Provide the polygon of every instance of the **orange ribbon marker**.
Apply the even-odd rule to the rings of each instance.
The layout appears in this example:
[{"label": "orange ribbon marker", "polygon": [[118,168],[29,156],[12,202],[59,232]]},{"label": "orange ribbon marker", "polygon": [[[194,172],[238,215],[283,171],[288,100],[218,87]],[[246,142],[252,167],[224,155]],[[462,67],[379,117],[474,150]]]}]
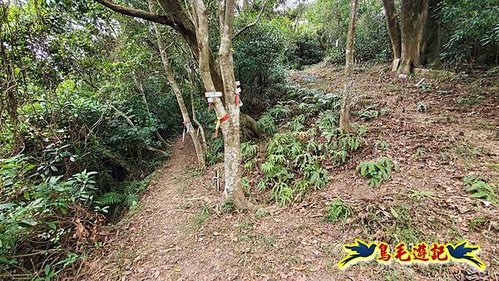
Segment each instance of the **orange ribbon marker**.
[{"label": "orange ribbon marker", "polygon": [[216,124],[214,137],[215,139],[218,135],[218,130],[220,126],[220,124],[229,120],[229,116],[226,112],[226,114],[219,119],[218,119]]}]

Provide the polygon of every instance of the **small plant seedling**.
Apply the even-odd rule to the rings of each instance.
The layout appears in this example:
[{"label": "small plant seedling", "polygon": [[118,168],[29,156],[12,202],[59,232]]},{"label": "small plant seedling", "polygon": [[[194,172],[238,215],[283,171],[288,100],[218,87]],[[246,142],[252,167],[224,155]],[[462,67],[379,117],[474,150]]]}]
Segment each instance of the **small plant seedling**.
[{"label": "small plant seedling", "polygon": [[197,229],[203,225],[210,215],[211,211],[210,207],[208,205],[204,205],[201,210],[200,213],[193,217],[192,221],[191,222],[191,228],[193,229]]},{"label": "small plant seedling", "polygon": [[424,156],[425,152],[425,151],[424,147],[419,146],[416,150],[415,154],[414,155],[418,158],[422,158]]},{"label": "small plant seedling", "polygon": [[367,121],[371,120],[380,116],[380,112],[378,110],[372,109],[368,109],[360,113],[359,117],[363,119],[365,121]]},{"label": "small plant seedling", "polygon": [[382,151],[386,151],[389,147],[389,143],[383,140],[377,140],[375,144],[378,149]]},{"label": "small plant seedling", "polygon": [[[230,199],[228,199],[224,201],[222,205],[222,209],[223,213],[230,213],[234,211],[235,210],[235,206],[233,201]],[[208,215],[209,213],[209,208],[208,210]],[[204,212],[204,209],[203,210]]]},{"label": "small plant seedling", "polygon": [[483,216],[479,216],[474,218],[469,222],[469,228],[472,232],[473,231],[477,230],[480,226],[484,225],[487,221],[486,218],[482,217]]},{"label": "small plant seedling", "polygon": [[468,175],[463,178],[463,183],[467,186],[466,191],[471,194],[471,196],[475,198],[484,200],[493,204],[497,203],[496,202],[497,198],[496,188],[491,184],[481,177],[476,175]]},{"label": "small plant seedling", "polygon": [[335,222],[341,220],[345,220],[351,215],[353,211],[351,207],[342,200],[342,199],[338,197],[334,199],[328,204],[326,211],[325,220],[329,222]]},{"label": "small plant seedling", "polygon": [[456,104],[460,107],[465,107],[475,105],[479,103],[481,103],[484,98],[483,96],[477,95],[479,96],[475,96],[461,97],[456,100]]},{"label": "small plant seedling", "polygon": [[394,164],[390,158],[383,157],[376,161],[368,161],[360,163],[357,167],[357,169],[362,177],[368,178],[371,186],[379,186],[382,182],[386,181],[390,178],[392,169]]},{"label": "small plant seedling", "polygon": [[434,194],[432,191],[428,190],[415,190],[410,196],[410,197],[418,200],[422,200],[425,198],[434,198]]},{"label": "small plant seedling", "polygon": [[418,102],[417,106],[417,110],[420,112],[426,112],[428,108],[426,104],[424,102],[420,101],[421,102]]},{"label": "small plant seedling", "polygon": [[422,92],[427,92],[431,90],[431,85],[430,83],[426,83],[422,82],[424,83],[420,83],[418,87]]}]

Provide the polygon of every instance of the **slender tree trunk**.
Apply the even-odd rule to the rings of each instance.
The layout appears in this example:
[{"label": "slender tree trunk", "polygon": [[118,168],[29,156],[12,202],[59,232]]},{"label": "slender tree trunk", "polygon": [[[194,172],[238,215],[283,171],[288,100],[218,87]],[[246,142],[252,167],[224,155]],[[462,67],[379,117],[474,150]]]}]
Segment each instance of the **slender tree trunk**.
[{"label": "slender tree trunk", "polygon": [[401,59],[398,71],[399,73],[410,74],[414,67],[418,67],[420,64],[420,57],[423,40],[423,33],[428,14],[428,0],[401,0]]},{"label": "slender tree trunk", "polygon": [[[135,82],[138,86],[141,93],[142,100],[147,112],[149,116],[149,118],[152,118],[153,116],[150,110],[146,95],[142,82],[134,75],[133,76]],[[159,141],[166,147],[168,146],[168,142],[163,138],[157,129],[155,130],[155,134]]]},{"label": "slender tree trunk", "polygon": [[[196,135],[189,116],[187,108],[185,105],[181,91],[178,85],[175,80],[170,64],[167,54],[166,46],[161,38],[161,34],[157,23],[153,23],[161,58],[165,71],[167,79],[172,87],[178,103],[183,119],[183,123],[188,133],[193,141],[198,161],[198,165],[202,170],[206,167],[205,163],[204,154],[201,144],[197,135]],[[148,0],[149,8],[151,12],[154,12],[154,0]]]},{"label": "slender tree trunk", "polygon": [[[202,144],[203,148],[203,152],[209,151],[208,150],[207,143],[204,129],[201,123],[197,120],[195,107],[194,102],[193,88],[191,88],[190,91],[191,104],[192,114],[192,119],[194,123],[197,127],[199,131],[199,134],[201,137]],[[189,67],[187,69],[189,80],[192,86],[194,84],[194,80],[192,76],[192,71]]]},{"label": "slender tree trunk", "polygon": [[340,112],[340,120],[339,122],[341,132],[347,133],[351,131],[350,122],[350,111],[351,95],[350,88],[353,83],[354,56],[355,25],[356,21],[357,7],[357,0],[351,0],[351,7],[350,14],[349,29],[347,38],[346,55],[346,60],[345,71],[348,80],[344,87],[344,91],[342,97],[341,107]]},{"label": "slender tree trunk", "polygon": [[354,62],[354,50],[355,30],[355,26],[357,10],[357,0],[351,0],[351,5],[349,27],[347,39],[346,52],[346,57],[345,72],[349,75],[353,74]]},{"label": "slender tree trunk", "polygon": [[[236,105],[234,99],[236,86],[235,81],[232,48],[233,22],[235,6],[235,0],[226,0],[224,7],[219,8],[219,15],[221,40],[219,52],[220,56],[219,59],[220,71],[223,82],[223,95],[225,102],[225,107],[220,98],[214,98],[213,102],[224,140],[224,193],[227,198],[232,198],[235,204],[238,209],[247,209],[250,205],[243,192],[241,181],[241,169],[240,165],[241,161],[240,141],[239,118],[239,105]],[[203,0],[194,0],[197,19],[197,27],[196,32],[200,57],[199,62],[200,73],[206,90],[210,92],[216,91],[211,74],[209,60],[209,39],[207,13]]]},{"label": "slender tree trunk", "polygon": [[344,85],[344,88],[340,111],[340,119],[339,123],[340,129],[342,132],[347,133],[351,131],[350,120],[351,95],[351,89],[353,84],[353,80],[350,75],[348,82]]},{"label": "slender tree trunk", "polygon": [[225,15],[223,24],[223,28],[221,32],[221,41],[219,50],[220,58],[220,67],[224,85],[225,103],[228,109],[230,118],[229,123],[229,128],[227,136],[227,140],[224,144],[225,156],[224,162],[225,178],[225,186],[224,190],[227,197],[231,195],[235,204],[241,208],[246,209],[248,204],[243,191],[241,180],[241,167],[240,130],[240,112],[239,101],[236,105],[235,98],[236,83],[234,71],[233,50],[232,41],[234,21],[234,14],[236,6],[235,0],[225,0]]},{"label": "slender tree trunk", "polygon": [[391,43],[393,56],[392,65],[392,71],[396,71],[398,67],[400,61],[401,55],[401,33],[399,23],[397,16],[395,7],[394,0],[383,0],[383,4],[385,13],[386,21],[387,28],[390,36]]}]

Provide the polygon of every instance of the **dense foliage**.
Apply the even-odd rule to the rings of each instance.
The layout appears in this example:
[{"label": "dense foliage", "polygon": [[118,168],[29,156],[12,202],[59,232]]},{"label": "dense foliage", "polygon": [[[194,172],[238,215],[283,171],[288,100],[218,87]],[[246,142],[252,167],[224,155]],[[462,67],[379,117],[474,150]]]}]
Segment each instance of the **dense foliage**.
[{"label": "dense foliage", "polygon": [[[317,0],[310,8],[305,17],[318,28],[319,41],[323,42],[328,58],[332,62],[342,64],[345,60],[345,55],[346,39],[348,28],[348,21],[350,14],[350,2],[338,0]],[[390,43],[385,21],[383,14],[383,9],[381,1],[368,0],[370,1],[363,1],[359,7],[356,26],[355,45],[354,47],[356,60],[363,62],[374,60],[383,62],[388,60],[391,56]]]},{"label": "dense foliage", "polygon": [[[19,278],[49,280],[61,271],[72,267],[85,256],[89,248],[100,246],[100,225],[118,220],[129,208],[135,207],[156,166],[168,156],[171,139],[181,134],[183,127],[177,101],[166,79],[150,23],[113,13],[93,1],[17,0],[0,3],[0,257],[0,270]],[[338,129],[340,94],[298,88],[289,82],[287,71],[326,60],[343,65],[349,14],[349,1],[318,0],[312,3],[301,3],[290,8],[283,8],[281,1],[255,1],[251,7],[238,10],[235,26],[234,55],[236,80],[241,80],[243,111],[258,120],[255,126],[266,137],[242,144],[246,191],[268,194],[268,200],[284,205],[303,199],[307,192],[326,187],[331,172],[344,165],[364,146],[365,127],[355,126],[353,132],[343,132]],[[497,66],[499,54],[499,7],[495,1],[443,0],[437,11],[441,43],[441,58],[444,66],[476,65]],[[206,130],[208,139],[207,164],[215,164],[223,158],[223,139],[212,137],[217,118],[204,99],[196,62],[184,40],[170,28],[160,27],[161,36],[169,43],[167,50],[175,76],[191,114],[191,104],[195,107],[195,116]],[[391,50],[381,1],[365,0],[359,6],[355,44],[355,57],[358,62],[387,62],[391,57]],[[359,163],[358,172],[375,187],[390,179],[394,163],[388,158]],[[464,179],[474,197],[495,201],[490,183],[480,178],[468,177]],[[326,220],[333,222],[347,218],[352,210],[340,197],[328,205]],[[384,114],[371,106],[357,115],[361,120],[369,120]],[[209,6],[211,32],[217,28],[215,13],[217,8],[212,1]],[[137,7],[146,8],[140,1],[116,1]],[[211,40],[212,54],[217,54],[218,37]],[[418,111],[426,111],[426,104],[418,104]]]},{"label": "dense foliage", "polygon": [[479,1],[465,0],[446,0],[442,2],[440,14],[443,28],[445,31],[443,34],[444,40],[442,58],[445,62],[454,65],[466,62],[476,64],[497,65],[499,62],[499,24],[497,17],[499,10],[499,6],[496,1],[492,0]]}]

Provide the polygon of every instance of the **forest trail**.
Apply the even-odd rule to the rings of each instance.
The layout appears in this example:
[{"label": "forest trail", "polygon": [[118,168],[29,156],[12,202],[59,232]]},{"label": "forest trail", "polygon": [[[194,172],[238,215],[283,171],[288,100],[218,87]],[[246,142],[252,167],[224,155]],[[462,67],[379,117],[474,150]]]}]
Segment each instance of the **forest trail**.
[{"label": "forest trail", "polygon": [[[147,277],[159,280],[168,280],[167,275],[171,277],[181,273],[176,263],[180,262],[189,263],[189,258],[177,257],[176,253],[182,250],[184,257],[189,246],[187,237],[189,233],[187,228],[190,224],[189,220],[193,215],[189,208],[193,205],[200,205],[197,198],[190,197],[193,177],[196,172],[195,168],[196,160],[194,148],[189,137],[183,143],[181,138],[176,138],[172,150],[172,157],[165,162],[157,171],[137,209],[132,211],[116,225],[116,234],[108,242],[109,248],[100,258],[90,261],[86,270],[80,279],[85,280],[142,280]],[[185,192],[188,186],[190,192]]]},{"label": "forest trail", "polygon": [[[484,172],[494,180],[499,179],[495,162],[499,164],[498,101],[494,94],[498,86],[493,83],[477,93],[471,93],[467,85],[462,83],[432,81],[427,92],[414,87],[415,79],[407,81],[395,78],[393,73],[379,69],[371,69],[366,72],[356,73],[355,92],[360,95],[353,118],[369,127],[368,136],[369,147],[351,159],[350,163],[330,174],[331,180],[326,188],[308,195],[304,201],[282,208],[261,198],[262,194],[255,194],[255,199],[261,208],[253,213],[224,212],[221,204],[222,192],[214,189],[212,178],[217,165],[208,169],[203,175],[196,171],[194,148],[188,137],[183,144],[179,137],[172,148],[172,157],[159,168],[139,206],[114,227],[115,231],[104,246],[89,257],[79,275],[79,280],[439,280],[449,278],[460,280],[497,280],[499,246],[495,244],[499,236],[498,208],[484,204],[465,193],[462,177],[472,171]],[[458,264],[435,266],[407,266],[396,264],[386,267],[374,263],[362,264],[346,271],[339,270],[336,264],[344,255],[342,244],[351,242],[356,236],[379,241],[390,241],[402,239],[450,241],[461,237],[480,244],[484,250],[481,256],[490,270],[486,273],[478,273]],[[383,153],[390,155],[400,166],[390,181],[377,188],[370,187],[354,170],[358,162],[378,158]],[[334,92],[342,89],[345,77],[340,70],[318,67],[293,73],[292,78],[304,86]],[[345,222],[327,223],[323,220],[327,204],[339,195],[353,207],[354,215]],[[385,109],[387,113],[366,121],[358,118],[355,112],[375,104],[377,113]],[[455,101],[476,94],[483,95],[480,106],[457,107]],[[380,138],[389,144],[385,151],[376,148]],[[423,100],[428,109],[423,113],[417,111],[417,104]]]}]

